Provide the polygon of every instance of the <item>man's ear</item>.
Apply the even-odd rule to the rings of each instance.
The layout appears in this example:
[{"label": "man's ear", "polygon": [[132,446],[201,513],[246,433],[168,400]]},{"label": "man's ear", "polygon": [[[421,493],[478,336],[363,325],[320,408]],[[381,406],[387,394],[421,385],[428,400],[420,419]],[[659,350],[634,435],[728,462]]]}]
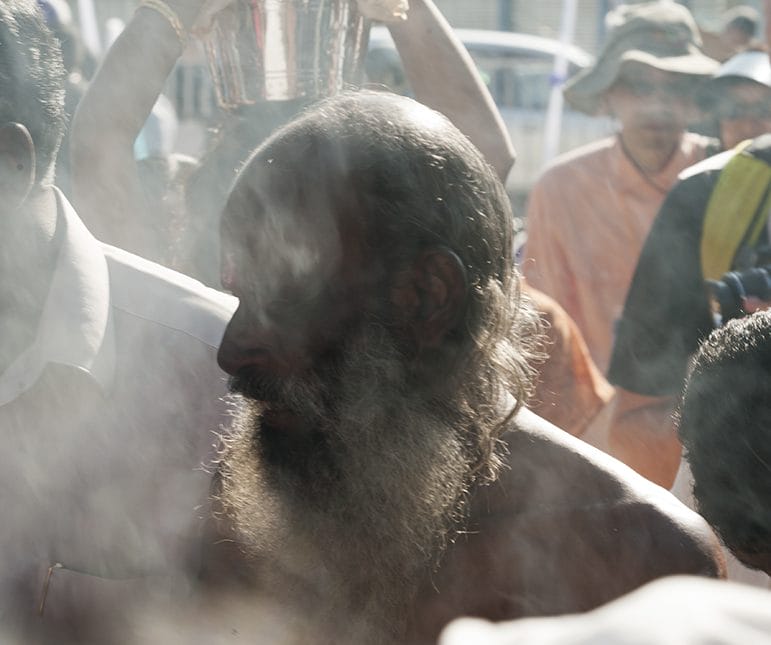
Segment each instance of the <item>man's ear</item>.
[{"label": "man's ear", "polygon": [[452,251],[444,247],[433,247],[422,252],[417,256],[408,269],[401,274],[391,293],[392,302],[400,311],[400,318],[412,332],[418,348],[428,348],[440,345],[446,334],[457,322],[463,310],[467,295],[467,278],[465,269],[459,257]]},{"label": "man's ear", "polygon": [[4,210],[14,210],[21,206],[27,198],[34,185],[36,177],[35,164],[35,148],[30,134],[26,127],[20,123],[10,122],[0,127],[0,199],[4,200],[0,207]]}]

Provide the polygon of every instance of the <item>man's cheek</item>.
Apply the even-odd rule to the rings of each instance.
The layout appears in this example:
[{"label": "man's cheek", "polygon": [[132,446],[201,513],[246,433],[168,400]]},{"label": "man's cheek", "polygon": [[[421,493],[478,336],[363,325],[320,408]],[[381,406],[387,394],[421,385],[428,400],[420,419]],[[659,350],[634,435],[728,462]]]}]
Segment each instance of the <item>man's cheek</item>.
[{"label": "man's cheek", "polygon": [[771,308],[771,302],[763,300],[755,296],[747,296],[742,299],[742,309],[749,314]]}]

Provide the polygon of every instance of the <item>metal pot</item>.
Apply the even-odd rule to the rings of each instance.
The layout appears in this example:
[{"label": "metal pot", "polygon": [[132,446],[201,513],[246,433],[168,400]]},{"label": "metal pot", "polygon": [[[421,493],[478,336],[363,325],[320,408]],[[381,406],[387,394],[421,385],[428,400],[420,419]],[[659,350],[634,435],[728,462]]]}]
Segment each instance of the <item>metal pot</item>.
[{"label": "metal pot", "polygon": [[301,98],[314,99],[335,94],[343,88],[360,84],[369,35],[369,22],[359,14],[354,0],[239,0],[216,14],[211,29],[203,40],[218,102],[224,109],[266,101],[284,101]]}]

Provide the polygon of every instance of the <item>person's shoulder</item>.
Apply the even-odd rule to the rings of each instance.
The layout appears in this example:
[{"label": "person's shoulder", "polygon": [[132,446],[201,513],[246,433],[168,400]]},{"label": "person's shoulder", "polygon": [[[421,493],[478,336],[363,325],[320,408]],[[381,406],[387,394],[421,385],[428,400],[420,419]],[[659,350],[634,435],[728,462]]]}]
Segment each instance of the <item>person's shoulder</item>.
[{"label": "person's shoulder", "polygon": [[607,162],[607,158],[616,144],[616,137],[608,137],[592,142],[561,154],[548,164],[538,181],[544,182],[560,180],[580,169],[590,171],[599,164],[604,166]]},{"label": "person's shoulder", "polygon": [[[508,469],[502,477],[528,478],[533,483],[528,486],[529,498],[523,502],[529,510],[554,509],[555,517],[562,516],[585,527],[588,532],[613,530],[621,541],[635,533],[638,539],[658,543],[668,562],[662,571],[718,575],[720,571],[717,540],[704,519],[680,502],[669,492],[646,479],[621,462],[565,432],[524,408],[515,418],[511,429],[505,436],[509,449]],[[671,561],[674,553],[683,559],[677,566]],[[513,481],[503,482],[504,487],[517,484]]]},{"label": "person's shoulder", "polygon": [[720,171],[726,166],[731,159],[741,152],[761,160],[767,164],[771,165],[771,133],[758,136],[750,142],[746,142],[736,147],[720,152],[690,166],[682,171],[677,178],[682,181],[706,175],[710,175]]},{"label": "person's shoulder", "polygon": [[681,141],[681,148],[686,154],[697,158],[701,158],[705,156],[712,156],[722,150],[721,141],[717,138],[699,133],[687,131],[683,135]]},{"label": "person's shoulder", "polygon": [[706,158],[684,169],[678,176],[679,181],[693,180],[693,178],[716,172],[722,170],[728,162],[737,152],[733,150],[727,150]]},{"label": "person's shoulder", "polygon": [[[551,495],[555,490],[554,482],[573,482],[559,495],[563,500],[573,497],[582,504],[587,501],[587,492],[593,497],[601,498],[604,503],[612,504],[633,501],[636,497],[654,499],[664,491],[643,478],[626,466],[605,453],[574,437],[526,408],[522,408],[514,418],[508,430],[502,437],[508,445],[509,472],[520,472],[524,469],[532,470],[532,477],[545,483],[549,479],[552,484],[539,487],[539,495]],[[543,498],[540,503],[548,504],[550,500]]]},{"label": "person's shoulder", "polygon": [[719,542],[704,520],[665,491],[610,457],[524,409],[513,418],[510,428],[501,436],[508,448],[507,462],[495,484],[476,489],[469,515],[469,531],[478,537],[467,548],[495,552],[495,571],[488,576],[491,586],[512,598],[527,597],[527,609],[545,613],[567,613],[587,610],[630,591],[655,578],[675,574],[691,574],[717,577],[724,573]]},{"label": "person's shoulder", "polygon": [[190,277],[110,245],[102,244],[110,275],[110,293],[111,305],[132,317],[188,335],[215,349],[219,344],[225,329],[237,306],[237,300],[233,297],[206,286]]},{"label": "person's shoulder", "polygon": [[771,165],[771,133],[767,133],[756,138],[747,146],[746,151],[757,158],[762,160]]},{"label": "person's shoulder", "polygon": [[[683,170],[678,176],[678,180],[668,197],[669,201],[675,201],[682,198],[692,199],[697,197],[701,202],[707,198],[722,172],[730,162],[740,154],[755,158],[771,166],[771,134],[767,134],[728,150],[723,151],[694,164]],[[676,210],[682,210],[679,206]]]}]

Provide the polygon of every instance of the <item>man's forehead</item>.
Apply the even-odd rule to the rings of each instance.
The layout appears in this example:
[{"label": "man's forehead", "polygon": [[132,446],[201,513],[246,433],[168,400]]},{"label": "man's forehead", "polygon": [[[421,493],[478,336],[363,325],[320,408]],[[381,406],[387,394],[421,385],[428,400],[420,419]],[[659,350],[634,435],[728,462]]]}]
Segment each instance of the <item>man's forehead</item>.
[{"label": "man's forehead", "polygon": [[321,194],[300,196],[291,186],[276,180],[276,173],[260,171],[240,182],[223,215],[221,241],[223,285],[232,289],[242,283],[259,274],[260,289],[267,297],[293,283],[324,281],[332,277],[343,261],[344,242],[335,205]]},{"label": "man's forehead", "polygon": [[356,157],[342,144],[300,132],[279,137],[257,152],[242,173],[233,191],[223,218],[223,226],[235,230],[239,235],[249,231],[264,230],[290,239],[319,238],[322,244],[339,235],[339,229],[361,224],[363,211],[355,206],[360,200],[361,186],[357,170]]},{"label": "man's forehead", "polygon": [[244,208],[226,211],[223,217],[223,245],[240,248],[263,261],[273,259],[278,262],[283,258],[304,258],[303,265],[311,266],[318,258],[337,254],[340,236],[336,213],[330,206],[322,201],[300,205],[272,199],[268,196],[263,196],[252,209]]}]

